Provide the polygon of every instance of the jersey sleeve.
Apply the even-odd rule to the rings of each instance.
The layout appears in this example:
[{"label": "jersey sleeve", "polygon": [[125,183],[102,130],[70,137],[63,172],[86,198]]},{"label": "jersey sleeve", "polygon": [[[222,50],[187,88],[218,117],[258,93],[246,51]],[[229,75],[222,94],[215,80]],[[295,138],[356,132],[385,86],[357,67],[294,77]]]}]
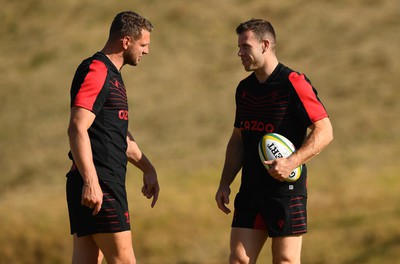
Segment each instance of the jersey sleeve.
[{"label": "jersey sleeve", "polygon": [[305,74],[298,74],[297,72],[293,72],[289,74],[289,79],[300,101],[299,106],[302,109],[305,116],[304,117],[309,125],[328,116],[327,112],[325,108],[320,100],[317,95],[317,91],[314,88],[306,79]]},{"label": "jersey sleeve", "polygon": [[77,87],[77,92],[75,97],[72,101],[71,106],[75,106],[84,108],[97,114],[99,108],[99,104],[101,105],[105,102],[101,102],[101,96],[104,85],[107,78],[107,69],[106,65],[102,62],[98,60],[93,60],[90,64],[86,75],[82,81],[79,87]]}]

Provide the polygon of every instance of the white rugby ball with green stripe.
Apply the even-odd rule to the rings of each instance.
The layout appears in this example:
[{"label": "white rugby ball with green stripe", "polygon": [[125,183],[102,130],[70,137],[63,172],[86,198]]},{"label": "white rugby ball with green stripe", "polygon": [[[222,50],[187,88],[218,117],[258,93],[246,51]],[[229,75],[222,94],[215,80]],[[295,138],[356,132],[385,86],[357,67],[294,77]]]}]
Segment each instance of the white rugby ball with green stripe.
[{"label": "white rugby ball with green stripe", "polygon": [[[259,154],[262,164],[268,169],[270,169],[268,165],[263,162],[269,160],[273,160],[279,158],[285,158],[291,155],[295,151],[295,147],[288,139],[281,135],[276,133],[269,133],[264,135],[261,139],[259,143]],[[293,170],[289,176],[285,180],[289,182],[293,182],[297,180],[300,176],[302,171],[302,164],[300,166]]]}]

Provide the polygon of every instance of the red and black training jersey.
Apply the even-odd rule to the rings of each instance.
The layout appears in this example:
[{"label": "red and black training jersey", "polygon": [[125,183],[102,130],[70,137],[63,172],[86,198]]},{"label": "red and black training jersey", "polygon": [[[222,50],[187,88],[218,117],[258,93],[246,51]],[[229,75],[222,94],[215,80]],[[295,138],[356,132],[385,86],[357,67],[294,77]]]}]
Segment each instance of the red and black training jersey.
[{"label": "red and black training jersey", "polygon": [[[73,80],[70,92],[71,100],[70,107],[81,107],[93,112],[96,116],[94,122],[88,130],[90,139],[94,163],[99,179],[103,181],[110,181],[119,183],[124,185],[126,172],[127,158],[126,154],[127,144],[126,140],[128,125],[128,107],[126,90],[120,72],[108,58],[105,54],[98,52],[91,57],[83,61],[78,67]],[[70,151],[69,156],[73,158]]]},{"label": "red and black training jersey", "polygon": [[258,152],[258,144],[263,135],[273,132],[278,133],[286,137],[295,145],[296,149],[300,148],[305,138],[308,127],[315,122],[328,116],[326,110],[317,96],[317,92],[306,77],[279,63],[270,76],[264,83],[259,83],[254,72],[239,83],[236,92],[236,114],[234,126],[241,129],[243,142],[244,154],[240,192],[248,194],[269,196],[276,195],[307,195],[306,184],[307,170],[304,164],[301,177],[295,182],[281,182],[270,176],[260,160]]}]

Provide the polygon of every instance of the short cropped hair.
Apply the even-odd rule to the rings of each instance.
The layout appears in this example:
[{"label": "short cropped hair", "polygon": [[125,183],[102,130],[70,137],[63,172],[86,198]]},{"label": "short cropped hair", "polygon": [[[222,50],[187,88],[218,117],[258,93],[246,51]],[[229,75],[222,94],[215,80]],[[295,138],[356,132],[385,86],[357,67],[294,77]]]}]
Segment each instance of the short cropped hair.
[{"label": "short cropped hair", "polygon": [[238,35],[249,30],[253,32],[254,35],[257,39],[259,41],[265,40],[266,36],[269,35],[271,36],[274,43],[276,42],[276,36],[275,31],[273,27],[270,22],[267,21],[262,19],[256,19],[254,18],[242,23],[236,28],[236,32]]},{"label": "short cropped hair", "polygon": [[122,38],[126,36],[131,36],[135,40],[140,39],[142,30],[147,30],[145,31],[152,32],[153,26],[150,21],[146,19],[138,14],[132,11],[125,11],[116,15],[111,25],[109,33],[109,39],[116,40]]}]

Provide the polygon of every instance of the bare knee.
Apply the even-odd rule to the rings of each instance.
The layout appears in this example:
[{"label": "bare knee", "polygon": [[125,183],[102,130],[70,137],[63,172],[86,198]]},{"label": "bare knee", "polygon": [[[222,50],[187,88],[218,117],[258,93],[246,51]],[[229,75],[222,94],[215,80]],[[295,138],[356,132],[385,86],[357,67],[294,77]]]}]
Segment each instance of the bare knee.
[{"label": "bare knee", "polygon": [[257,263],[258,255],[259,252],[248,252],[243,248],[237,248],[233,250],[232,250],[229,256],[229,263],[232,264],[253,264]]},{"label": "bare knee", "polygon": [[106,257],[107,263],[112,264],[136,264],[136,260],[135,257],[131,257],[127,258],[126,256],[113,256],[115,257],[107,258]]},{"label": "bare knee", "polygon": [[236,252],[231,252],[230,256],[229,257],[229,263],[232,264],[246,264],[250,263],[250,259],[247,255],[243,254],[239,254]]},{"label": "bare knee", "polygon": [[244,228],[232,228],[231,232],[231,236],[230,247],[231,251],[229,259],[229,263],[234,264],[249,264],[256,263],[259,254],[267,238],[266,232],[261,230],[248,229]]},{"label": "bare knee", "polygon": [[287,237],[274,238],[272,244],[273,264],[301,264],[301,258],[302,236],[289,236]]},{"label": "bare knee", "polygon": [[273,264],[300,264],[300,262],[297,258],[293,258],[288,256],[282,255],[278,256],[273,256]]},{"label": "bare knee", "polygon": [[93,237],[100,249],[101,249],[108,264],[136,264],[136,260],[132,245],[131,236],[130,231],[123,231],[125,232],[109,233],[97,234],[93,235]]},{"label": "bare knee", "polygon": [[105,253],[105,256],[107,263],[112,264],[136,264],[136,259],[132,248],[126,247],[128,248],[120,248],[116,250],[118,251],[110,252],[108,251],[106,255]]}]

